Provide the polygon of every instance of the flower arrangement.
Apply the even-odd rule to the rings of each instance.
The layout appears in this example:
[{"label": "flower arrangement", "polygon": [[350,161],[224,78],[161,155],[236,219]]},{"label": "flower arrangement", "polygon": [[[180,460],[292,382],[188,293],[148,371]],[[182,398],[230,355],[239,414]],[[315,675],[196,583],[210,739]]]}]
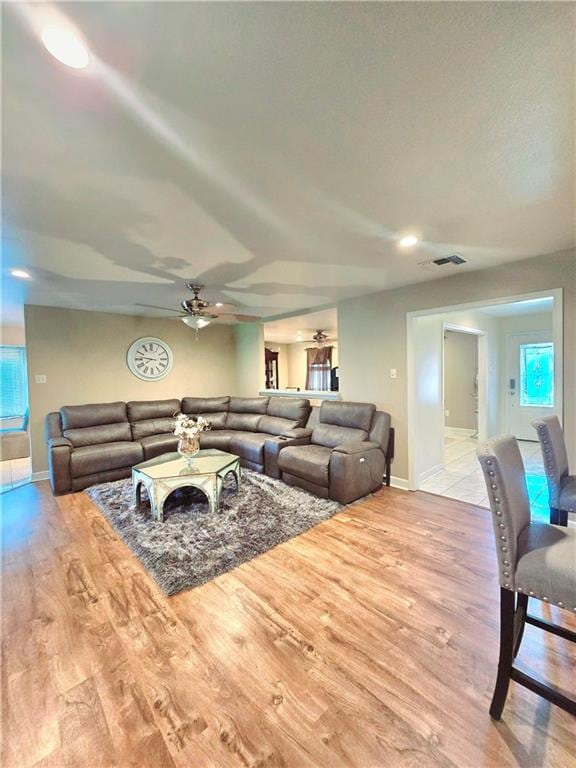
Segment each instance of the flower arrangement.
[{"label": "flower arrangement", "polygon": [[210,430],[211,426],[209,421],[201,416],[195,417],[182,413],[178,413],[175,418],[174,435],[180,438],[191,439],[198,438],[202,432]]},{"label": "flower arrangement", "polygon": [[196,417],[180,413],[175,416],[174,431],[174,435],[179,438],[177,449],[181,456],[185,459],[187,468],[192,470],[192,459],[200,451],[200,444],[199,440],[201,433],[210,430],[211,426],[208,420],[200,416]]}]

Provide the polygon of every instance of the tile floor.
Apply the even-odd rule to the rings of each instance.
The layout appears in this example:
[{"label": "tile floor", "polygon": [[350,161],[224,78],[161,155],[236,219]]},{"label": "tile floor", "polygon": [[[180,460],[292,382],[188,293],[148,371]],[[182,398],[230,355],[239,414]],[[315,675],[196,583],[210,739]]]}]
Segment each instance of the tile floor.
[{"label": "tile floor", "polygon": [[[448,430],[445,436],[445,462],[444,469],[423,483],[420,490],[468,502],[480,506],[490,508],[483,476],[476,456],[477,440],[471,437],[456,436]],[[549,522],[548,494],[547,483],[538,442],[518,441],[524,461],[533,519]]]},{"label": "tile floor", "polygon": [[22,459],[7,460],[0,462],[0,493],[2,493],[30,481],[31,475],[31,458],[24,458]]}]

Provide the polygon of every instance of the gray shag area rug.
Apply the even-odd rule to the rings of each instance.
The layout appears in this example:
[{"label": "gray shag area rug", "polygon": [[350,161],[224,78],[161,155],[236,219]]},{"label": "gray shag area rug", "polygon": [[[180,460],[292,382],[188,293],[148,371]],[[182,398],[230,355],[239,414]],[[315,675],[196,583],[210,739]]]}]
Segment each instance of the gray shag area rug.
[{"label": "gray shag area rug", "polygon": [[243,469],[241,488],[237,494],[235,480],[229,474],[221,494],[219,511],[211,515],[206,499],[201,492],[193,489],[178,489],[167,499],[164,508],[165,522],[157,522],[152,519],[146,491],[142,489],[142,510],[137,512],[133,504],[131,480],[123,480],[96,485],[85,491],[167,595],[200,585],[290,539],[331,517],[343,507],[337,502],[320,498],[270,477]]}]

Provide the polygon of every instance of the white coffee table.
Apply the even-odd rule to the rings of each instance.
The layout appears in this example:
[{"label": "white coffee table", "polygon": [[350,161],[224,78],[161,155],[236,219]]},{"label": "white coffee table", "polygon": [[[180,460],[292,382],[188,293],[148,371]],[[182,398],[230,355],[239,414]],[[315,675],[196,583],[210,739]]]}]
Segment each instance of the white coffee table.
[{"label": "white coffee table", "polygon": [[215,512],[218,508],[223,481],[227,474],[232,473],[235,477],[238,491],[241,480],[241,469],[239,457],[216,449],[203,449],[192,459],[191,466],[177,453],[167,453],[134,466],[132,472],[133,497],[137,509],[141,509],[141,489],[143,485],[146,489],[150,500],[152,515],[157,521],[162,522],[164,518],[163,513],[164,502],[175,489],[186,487],[194,487],[199,489],[206,495],[211,512]]}]

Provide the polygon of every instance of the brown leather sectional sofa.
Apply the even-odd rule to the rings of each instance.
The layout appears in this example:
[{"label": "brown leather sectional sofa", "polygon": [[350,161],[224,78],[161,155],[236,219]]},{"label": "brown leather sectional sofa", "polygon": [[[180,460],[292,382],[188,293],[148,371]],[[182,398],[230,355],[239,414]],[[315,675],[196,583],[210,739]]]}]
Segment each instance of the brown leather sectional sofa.
[{"label": "brown leather sectional sofa", "polygon": [[374,405],[358,403],[324,402],[320,408],[312,408],[307,399],[274,397],[242,398],[224,396],[212,398],[185,397],[181,400],[139,401],[71,406],[66,406],[46,416],[46,437],[48,445],[50,481],[55,494],[81,490],[93,484],[129,477],[133,465],[167,452],[175,451],[178,440],[171,432],[174,414],[179,411],[208,418],[212,430],[201,435],[201,447],[218,448],[239,456],[243,466],[279,478],[323,496],[347,503],[380,487],[385,473],[389,485],[393,441],[389,415],[376,410]]}]

